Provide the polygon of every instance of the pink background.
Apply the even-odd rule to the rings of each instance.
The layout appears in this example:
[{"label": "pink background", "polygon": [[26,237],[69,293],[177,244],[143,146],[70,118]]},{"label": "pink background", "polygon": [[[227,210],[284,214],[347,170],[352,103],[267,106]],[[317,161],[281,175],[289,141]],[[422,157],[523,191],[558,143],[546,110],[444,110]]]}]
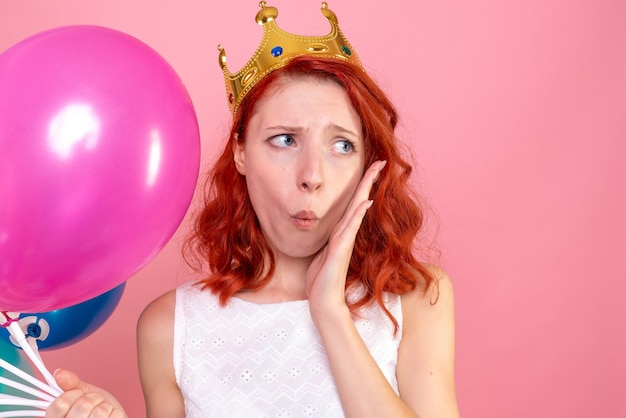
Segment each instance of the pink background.
[{"label": "pink background", "polygon": [[[457,383],[459,404],[464,417],[626,417],[626,215],[625,169],[626,145],[626,3],[620,0],[576,1],[557,0],[485,1],[332,0],[330,6],[370,72],[396,101],[402,118],[401,133],[418,159],[417,180],[437,215],[429,225],[439,227],[437,238],[443,263],[455,282],[457,312]],[[216,47],[219,42],[227,48],[230,67],[237,69],[255,49],[262,31],[253,21],[258,6],[255,0],[214,2],[195,0],[101,0],[4,0],[0,7],[0,51],[43,29],[72,24],[96,24],[124,31],[151,45],[173,65],[186,84],[198,113],[206,165],[212,158],[229,123]],[[187,226],[185,221],[176,236],[149,265],[130,280],[122,302],[110,320],[97,333],[72,347],[43,353],[48,368],[65,367],[77,371],[84,379],[112,390],[122,401],[133,418],[145,415],[136,369],[134,331],[137,315],[151,299],[191,277],[180,256],[180,241]],[[287,30],[308,33],[326,33],[327,25],[319,10],[319,1],[272,1],[280,10],[279,24]]]}]

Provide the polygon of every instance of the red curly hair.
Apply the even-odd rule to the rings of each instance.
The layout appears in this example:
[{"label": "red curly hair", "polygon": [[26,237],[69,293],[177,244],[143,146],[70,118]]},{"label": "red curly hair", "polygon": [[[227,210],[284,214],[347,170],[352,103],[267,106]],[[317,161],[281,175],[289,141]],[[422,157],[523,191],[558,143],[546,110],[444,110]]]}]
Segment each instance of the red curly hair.
[{"label": "red curly hair", "polygon": [[402,294],[421,286],[424,292],[436,282],[430,271],[413,255],[413,244],[423,224],[423,209],[407,184],[413,167],[401,157],[394,132],[398,120],[396,110],[384,93],[366,73],[353,65],[337,60],[303,56],[292,59],[282,68],[265,77],[244,98],[234,118],[228,142],[212,170],[205,186],[204,204],[196,219],[195,228],[187,243],[187,254],[193,254],[195,262],[189,262],[200,271],[207,263],[210,273],[203,281],[204,287],[212,290],[224,305],[238,290],[257,290],[268,283],[274,270],[273,254],[264,236],[249,199],[245,179],[234,167],[233,142],[245,138],[246,128],[255,106],[279,77],[305,75],[333,80],[343,86],[361,121],[364,135],[366,167],[378,160],[387,160],[386,166],[372,190],[371,197],[377,203],[369,209],[357,236],[348,272],[346,288],[359,282],[365,290],[361,297],[349,304],[351,311],[356,314],[359,308],[376,300],[397,328],[397,322],[383,304],[383,292]]}]

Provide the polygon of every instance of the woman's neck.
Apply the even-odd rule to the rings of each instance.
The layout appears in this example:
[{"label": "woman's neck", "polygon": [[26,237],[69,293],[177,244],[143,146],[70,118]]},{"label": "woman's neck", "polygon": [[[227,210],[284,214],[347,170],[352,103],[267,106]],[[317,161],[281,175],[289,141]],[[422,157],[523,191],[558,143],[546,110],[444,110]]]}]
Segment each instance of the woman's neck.
[{"label": "woman's neck", "polygon": [[308,298],[306,293],[305,282],[306,272],[314,256],[306,258],[295,258],[275,253],[275,268],[268,284],[259,290],[240,292],[237,296],[247,301],[258,303],[275,303],[298,300],[304,300]]}]

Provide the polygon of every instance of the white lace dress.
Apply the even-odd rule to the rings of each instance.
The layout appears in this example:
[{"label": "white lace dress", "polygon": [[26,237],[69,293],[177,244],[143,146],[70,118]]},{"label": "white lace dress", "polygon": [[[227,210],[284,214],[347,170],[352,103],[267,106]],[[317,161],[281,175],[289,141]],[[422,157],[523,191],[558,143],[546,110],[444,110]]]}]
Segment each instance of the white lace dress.
[{"label": "white lace dress", "polygon": [[[174,367],[176,379],[184,398],[187,418],[228,417],[344,417],[339,397],[329,367],[322,342],[310,316],[308,300],[270,304],[256,304],[232,297],[226,307],[220,307],[216,296],[189,283],[178,287],[176,295],[174,341]],[[391,386],[398,392],[395,373],[401,330],[395,337],[393,325],[376,303],[361,311],[362,318],[355,321],[357,329]],[[400,298],[396,295],[385,295],[386,306],[402,326]]]}]

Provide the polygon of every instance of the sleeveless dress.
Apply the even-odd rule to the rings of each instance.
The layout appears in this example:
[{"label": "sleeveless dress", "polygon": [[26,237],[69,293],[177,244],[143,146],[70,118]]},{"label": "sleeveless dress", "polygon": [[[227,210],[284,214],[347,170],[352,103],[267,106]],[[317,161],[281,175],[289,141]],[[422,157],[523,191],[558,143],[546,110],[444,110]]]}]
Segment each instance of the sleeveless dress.
[{"label": "sleeveless dress", "polygon": [[[176,381],[183,395],[187,418],[228,417],[345,417],[320,337],[311,318],[307,300],[267,304],[257,304],[233,297],[225,307],[221,307],[216,296],[209,290],[200,290],[200,286],[187,283],[177,287],[176,295],[173,358]],[[385,304],[399,323],[400,328],[395,336],[393,324],[376,303],[362,309],[355,324],[359,333],[391,386],[398,392],[395,372],[402,326],[402,315],[399,295],[385,294]]]}]

